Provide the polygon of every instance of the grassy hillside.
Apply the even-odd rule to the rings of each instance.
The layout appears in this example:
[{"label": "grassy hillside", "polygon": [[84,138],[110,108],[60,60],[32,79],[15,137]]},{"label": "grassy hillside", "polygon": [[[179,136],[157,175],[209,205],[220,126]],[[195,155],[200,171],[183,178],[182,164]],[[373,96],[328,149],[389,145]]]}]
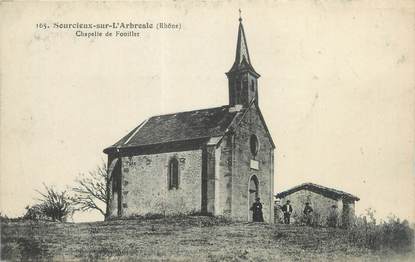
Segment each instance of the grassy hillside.
[{"label": "grassy hillside", "polygon": [[340,229],[314,228],[295,226],[272,225],[253,223],[236,223],[210,217],[187,217],[183,218],[157,219],[153,220],[127,220],[76,224],[66,223],[40,222],[2,222],[1,227],[1,258],[7,260],[26,260],[30,258],[45,260],[100,260],[105,259],[132,260],[216,261],[253,261],[300,260],[311,261],[346,260],[387,261],[404,259],[410,261],[410,255],[403,256],[390,254],[373,253],[368,250],[348,244],[345,232]]}]

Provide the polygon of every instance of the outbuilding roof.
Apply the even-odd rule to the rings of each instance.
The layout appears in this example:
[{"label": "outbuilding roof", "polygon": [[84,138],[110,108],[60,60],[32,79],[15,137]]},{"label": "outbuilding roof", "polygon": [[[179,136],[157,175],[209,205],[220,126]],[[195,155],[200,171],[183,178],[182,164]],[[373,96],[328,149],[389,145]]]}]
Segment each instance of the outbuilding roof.
[{"label": "outbuilding roof", "polygon": [[312,183],[304,183],[302,184],[287,190],[279,193],[274,196],[277,198],[283,198],[291,194],[304,189],[307,190],[311,191],[315,193],[320,194],[325,196],[336,200],[339,199],[346,199],[358,201],[360,200],[358,197],[346,192],[339,190],[331,188]]}]

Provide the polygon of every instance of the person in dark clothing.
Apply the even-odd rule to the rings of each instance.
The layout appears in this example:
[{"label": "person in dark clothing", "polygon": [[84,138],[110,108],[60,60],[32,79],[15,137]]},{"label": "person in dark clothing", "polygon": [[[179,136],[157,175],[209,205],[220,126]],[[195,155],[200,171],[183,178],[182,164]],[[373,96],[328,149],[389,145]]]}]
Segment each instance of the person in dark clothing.
[{"label": "person in dark clothing", "polygon": [[312,215],[313,211],[312,207],[311,207],[309,202],[308,201],[305,205],[305,207],[303,212],[305,216],[306,224],[310,226],[312,223]]},{"label": "person in dark clothing", "polygon": [[255,201],[250,209],[251,210],[253,211],[253,222],[264,222],[262,210],[262,203],[260,202],[260,198],[256,198],[256,201]]},{"label": "person in dark clothing", "polygon": [[293,210],[293,209],[290,203],[290,200],[287,200],[286,204],[283,205],[282,209],[284,216],[284,223],[286,224],[290,224],[290,217]]}]

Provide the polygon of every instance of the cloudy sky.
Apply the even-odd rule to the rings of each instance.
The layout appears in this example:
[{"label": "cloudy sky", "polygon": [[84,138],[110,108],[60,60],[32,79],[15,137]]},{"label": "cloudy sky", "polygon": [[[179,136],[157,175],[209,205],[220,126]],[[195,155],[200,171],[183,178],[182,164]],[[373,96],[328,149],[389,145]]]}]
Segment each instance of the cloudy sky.
[{"label": "cloudy sky", "polygon": [[[1,174],[1,212],[11,216],[23,215],[25,206],[34,202],[36,197],[35,189],[42,189],[42,182],[62,188],[71,185],[78,174],[94,169],[105,156],[101,150],[115,142],[147,117],[158,114],[219,106],[228,103],[226,71],[230,69],[235,53],[238,22],[238,8],[242,8],[242,16],[253,66],[262,76],[259,82],[259,103],[277,147],[275,161],[275,191],[279,192],[303,182],[313,182],[347,191],[360,197],[357,207],[358,214],[371,206],[381,218],[393,213],[403,218],[415,219],[414,162],[415,6],[413,1],[345,1],[305,1],[220,1],[208,3],[185,2],[109,3],[104,4],[86,3],[4,3],[1,7],[0,69],[1,73]],[[76,37],[71,29],[37,29],[36,23],[111,23],[116,22],[151,23],[168,22],[181,24],[181,30],[138,30],[140,37],[84,38]],[[100,218],[95,213],[80,215],[79,220]]]}]

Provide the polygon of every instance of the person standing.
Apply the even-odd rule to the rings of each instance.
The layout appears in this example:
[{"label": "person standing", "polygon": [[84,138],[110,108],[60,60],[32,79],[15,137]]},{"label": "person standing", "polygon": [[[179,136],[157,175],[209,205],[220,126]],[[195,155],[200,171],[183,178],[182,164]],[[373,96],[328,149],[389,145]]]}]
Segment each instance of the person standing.
[{"label": "person standing", "polygon": [[287,200],[286,204],[283,205],[282,210],[284,214],[284,223],[286,224],[290,224],[290,217],[293,210],[293,209],[290,203],[290,200]]},{"label": "person standing", "polygon": [[274,212],[274,222],[277,224],[283,224],[284,222],[282,209],[282,205],[280,205],[280,199],[278,199],[275,201]]},{"label": "person standing", "polygon": [[311,207],[309,202],[308,201],[305,205],[305,207],[303,212],[305,216],[306,224],[306,225],[310,226],[312,222],[312,215],[313,211],[312,207]]},{"label": "person standing", "polygon": [[253,211],[253,222],[264,222],[262,208],[262,203],[260,202],[260,198],[256,198],[256,201],[255,201],[250,209]]}]

